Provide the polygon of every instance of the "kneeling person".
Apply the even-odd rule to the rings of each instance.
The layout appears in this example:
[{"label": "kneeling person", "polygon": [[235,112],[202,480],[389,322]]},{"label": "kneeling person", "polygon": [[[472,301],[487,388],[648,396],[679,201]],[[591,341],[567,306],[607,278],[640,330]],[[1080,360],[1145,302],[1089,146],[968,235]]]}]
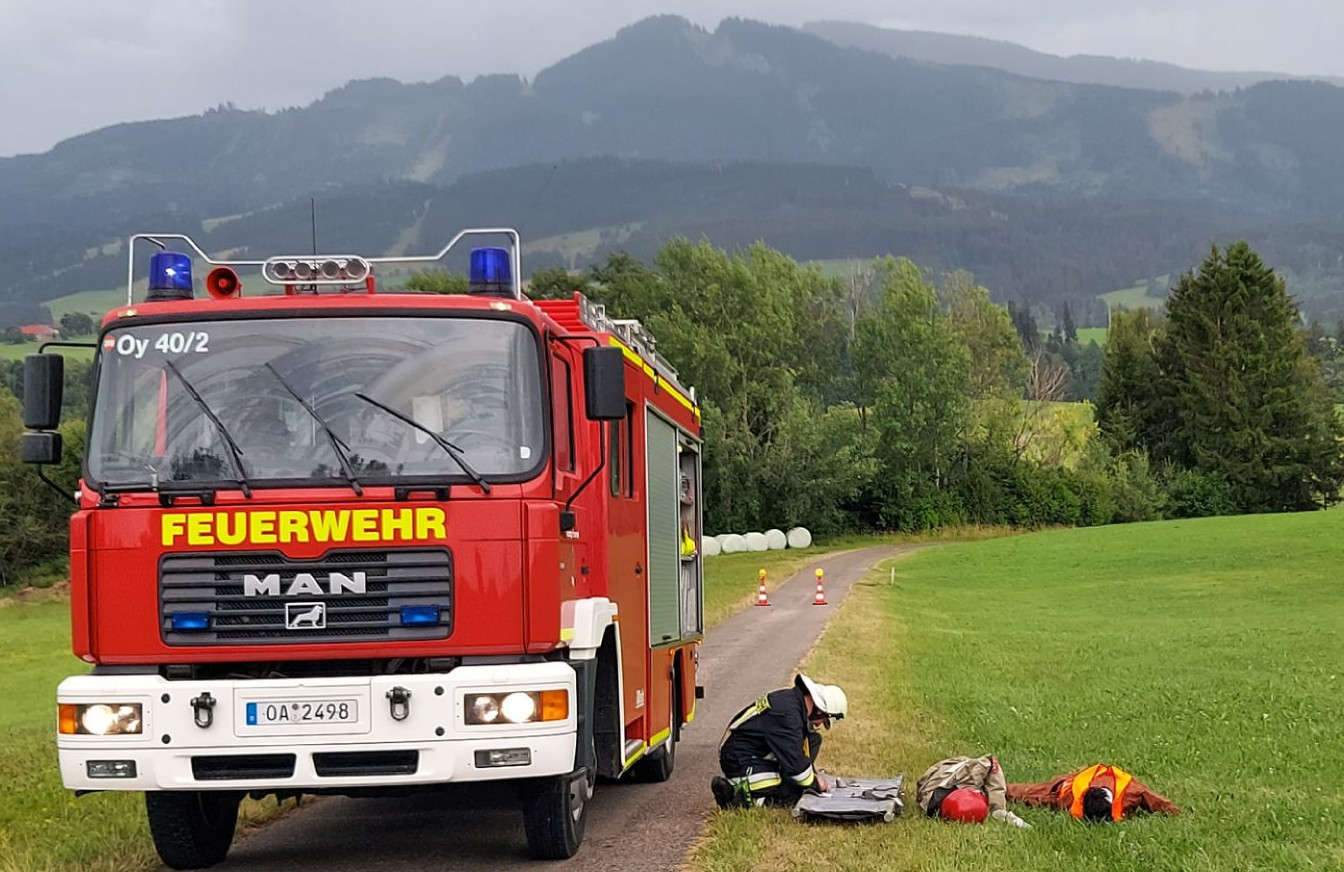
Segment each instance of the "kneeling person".
[{"label": "kneeling person", "polygon": [[720,744],[720,761],[723,774],[714,778],[711,785],[718,805],[722,808],[769,804],[786,806],[794,804],[804,791],[828,792],[831,784],[814,769],[822,738],[818,729],[846,716],[847,697],[839,686],[818,684],[800,673],[791,687],[773,691],[745,708],[732,718]]}]

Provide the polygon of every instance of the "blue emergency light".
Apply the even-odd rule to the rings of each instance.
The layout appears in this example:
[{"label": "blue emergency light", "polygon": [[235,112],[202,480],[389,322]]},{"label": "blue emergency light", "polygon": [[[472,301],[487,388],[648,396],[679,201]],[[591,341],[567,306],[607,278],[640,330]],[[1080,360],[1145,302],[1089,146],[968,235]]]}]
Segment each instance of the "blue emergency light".
[{"label": "blue emergency light", "polygon": [[152,301],[165,300],[191,299],[193,295],[193,281],[190,256],[179,252],[161,251],[151,256],[147,299]]},{"label": "blue emergency light", "polygon": [[470,254],[469,289],[470,294],[513,297],[511,257],[508,249],[496,247],[480,247],[472,250]]},{"label": "blue emergency light", "polygon": [[209,614],[204,612],[178,612],[171,615],[171,623],[173,631],[199,631],[208,630],[210,626]]},{"label": "blue emergency light", "polygon": [[401,625],[406,626],[414,626],[437,625],[440,620],[439,606],[411,605],[405,605],[400,608]]}]

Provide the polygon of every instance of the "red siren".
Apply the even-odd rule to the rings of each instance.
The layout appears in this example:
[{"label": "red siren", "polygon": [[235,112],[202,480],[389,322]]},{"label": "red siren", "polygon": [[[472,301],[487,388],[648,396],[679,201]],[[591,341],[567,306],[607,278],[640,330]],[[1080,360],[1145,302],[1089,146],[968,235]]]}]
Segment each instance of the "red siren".
[{"label": "red siren", "polygon": [[230,299],[241,294],[241,283],[236,273],[232,268],[225,266],[219,266],[210,271],[206,279],[206,289],[212,298],[219,300]]}]

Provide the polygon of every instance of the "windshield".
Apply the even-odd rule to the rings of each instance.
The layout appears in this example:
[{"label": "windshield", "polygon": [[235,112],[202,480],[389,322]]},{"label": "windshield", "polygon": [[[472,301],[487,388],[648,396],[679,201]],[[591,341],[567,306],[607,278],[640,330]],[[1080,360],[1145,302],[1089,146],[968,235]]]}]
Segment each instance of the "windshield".
[{"label": "windshield", "polygon": [[519,322],[493,319],[367,317],[363,318],[261,319],[146,325],[111,329],[103,338],[98,390],[88,449],[88,476],[102,486],[152,486],[174,482],[222,483],[291,480],[345,483],[352,474],[364,483],[409,477],[469,478],[461,462],[485,479],[523,476],[536,468],[544,454],[543,406],[537,345],[533,333]]}]

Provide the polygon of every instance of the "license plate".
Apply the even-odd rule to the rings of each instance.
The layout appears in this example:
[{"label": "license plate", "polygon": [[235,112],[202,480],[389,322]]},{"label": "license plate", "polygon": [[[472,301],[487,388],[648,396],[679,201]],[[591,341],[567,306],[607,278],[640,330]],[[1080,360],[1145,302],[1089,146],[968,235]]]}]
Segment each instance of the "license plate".
[{"label": "license plate", "polygon": [[266,726],[320,724],[353,724],[358,722],[357,699],[337,699],[289,700],[276,699],[247,702],[245,709],[247,726]]}]

